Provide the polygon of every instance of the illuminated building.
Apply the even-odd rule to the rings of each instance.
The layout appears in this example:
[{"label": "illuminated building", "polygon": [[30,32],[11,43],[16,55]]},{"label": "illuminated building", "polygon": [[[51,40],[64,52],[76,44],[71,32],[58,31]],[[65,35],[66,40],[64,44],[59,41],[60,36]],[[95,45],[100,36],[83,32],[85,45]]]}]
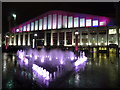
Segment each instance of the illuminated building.
[{"label": "illuminated building", "polygon": [[[9,46],[29,46],[33,48],[36,46],[37,47],[43,46],[47,47],[48,46],[52,47],[57,46],[57,47],[61,46],[66,47],[75,47],[75,33],[76,29],[79,33],[78,36],[78,47],[93,47],[100,46],[104,47],[112,45],[118,46],[120,41],[120,39],[118,39],[117,27],[114,22],[114,19],[102,16],[99,16],[87,14],[75,13],[58,10],[52,10],[54,11],[49,11],[37,17],[26,22],[15,27],[11,28],[11,34],[9,37]],[[119,35],[120,33],[120,28],[119,30]]]}]

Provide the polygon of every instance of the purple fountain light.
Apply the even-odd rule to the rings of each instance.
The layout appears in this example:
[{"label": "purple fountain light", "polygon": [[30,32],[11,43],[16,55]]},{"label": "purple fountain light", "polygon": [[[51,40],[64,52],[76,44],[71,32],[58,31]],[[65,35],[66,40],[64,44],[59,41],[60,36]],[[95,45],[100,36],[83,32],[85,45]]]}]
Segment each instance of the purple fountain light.
[{"label": "purple fountain light", "polygon": [[80,57],[79,55],[78,60],[75,54],[73,53],[75,52],[69,51],[64,51],[56,49],[55,49],[48,51],[44,50],[46,49],[37,50],[31,49],[26,51],[24,50],[18,50],[17,53],[18,58],[21,59],[21,62],[18,64],[22,65],[24,64],[30,66],[28,65],[33,65],[31,66],[33,71],[33,72],[35,76],[36,77],[37,77],[41,80],[42,77],[44,81],[49,81],[49,80],[51,81],[56,79],[56,78],[61,76],[62,75],[63,75],[69,71],[73,70],[75,66],[75,69],[81,66],[85,67],[85,63],[83,62],[87,61],[87,57],[86,57],[84,52],[80,52]]}]

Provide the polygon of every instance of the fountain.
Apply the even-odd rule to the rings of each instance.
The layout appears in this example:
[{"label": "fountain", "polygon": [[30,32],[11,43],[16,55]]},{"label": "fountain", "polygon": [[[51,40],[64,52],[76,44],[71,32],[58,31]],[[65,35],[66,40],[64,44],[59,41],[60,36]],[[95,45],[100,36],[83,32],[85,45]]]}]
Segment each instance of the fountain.
[{"label": "fountain", "polygon": [[32,70],[34,78],[36,77],[39,78],[35,80],[41,79],[39,80],[39,82],[43,82],[41,81],[42,80],[45,82],[47,82],[47,86],[49,82],[52,81],[56,80],[56,78],[58,78],[66,74],[67,72],[75,70],[78,70],[78,66],[79,68],[79,69],[84,67],[85,65],[86,60],[87,62],[87,57],[86,57],[84,52],[80,52],[80,57],[79,55],[77,59],[76,54],[75,56],[74,52],[70,51],[64,51],[56,49],[48,51],[47,51],[44,49],[39,50],[33,49],[31,49],[27,51],[25,50],[19,50],[17,51],[18,61],[21,67],[23,68],[25,67],[32,68]]}]

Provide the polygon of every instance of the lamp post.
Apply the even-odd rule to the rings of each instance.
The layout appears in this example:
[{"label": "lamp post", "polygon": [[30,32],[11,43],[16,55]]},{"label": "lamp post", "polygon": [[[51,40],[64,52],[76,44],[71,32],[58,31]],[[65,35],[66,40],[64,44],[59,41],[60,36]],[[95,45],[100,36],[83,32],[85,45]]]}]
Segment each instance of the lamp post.
[{"label": "lamp post", "polygon": [[8,40],[9,36],[7,35],[6,34],[5,39],[6,43],[5,41],[6,45],[5,48],[8,49]]},{"label": "lamp post", "polygon": [[78,57],[78,35],[79,33],[77,29],[75,32],[75,51]]},{"label": "lamp post", "polygon": [[15,22],[16,19],[16,14],[14,12],[12,15],[14,19]]},{"label": "lamp post", "polygon": [[36,48],[36,45],[37,33],[34,34],[33,44],[33,48]]}]

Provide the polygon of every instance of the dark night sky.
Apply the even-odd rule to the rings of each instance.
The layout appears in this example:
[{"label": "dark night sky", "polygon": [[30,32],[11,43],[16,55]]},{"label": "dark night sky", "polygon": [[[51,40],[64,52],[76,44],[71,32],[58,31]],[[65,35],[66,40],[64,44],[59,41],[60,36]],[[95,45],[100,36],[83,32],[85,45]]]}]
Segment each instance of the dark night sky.
[{"label": "dark night sky", "polygon": [[13,2],[5,2],[3,3],[2,4],[2,20],[3,28],[2,26],[3,30],[2,31],[4,34],[7,30],[8,32],[8,21],[7,19],[9,15],[13,12],[15,12],[17,15],[17,24],[19,24],[23,23],[28,20],[40,15],[43,13],[44,13],[50,10],[62,10],[74,12],[81,13],[92,14],[97,15],[110,17],[114,18],[115,16],[115,3],[111,2],[102,2],[104,3],[98,2],[95,3],[91,2],[73,2],[69,3],[67,2],[68,3],[63,2],[65,3],[55,2],[57,3],[53,2],[48,2],[42,3],[44,2],[38,2],[32,3],[34,2],[25,2],[27,3],[23,2],[24,3],[18,2],[20,3],[16,2],[17,3]]}]

